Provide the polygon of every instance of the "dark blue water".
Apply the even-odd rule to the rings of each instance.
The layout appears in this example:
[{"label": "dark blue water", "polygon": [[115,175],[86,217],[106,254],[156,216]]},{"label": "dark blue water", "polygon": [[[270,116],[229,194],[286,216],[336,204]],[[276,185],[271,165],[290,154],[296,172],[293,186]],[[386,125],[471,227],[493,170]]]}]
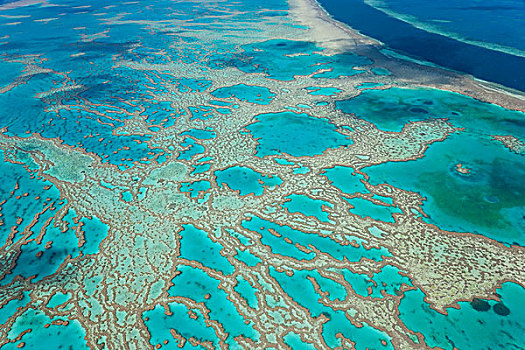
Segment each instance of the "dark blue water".
[{"label": "dark blue water", "polygon": [[[319,0],[320,4],[336,19],[348,25],[366,35],[379,40],[391,48],[405,54],[438,64],[444,67],[473,75],[481,79],[498,83],[525,92],[525,58],[523,57],[475,45],[421,29],[399,19],[393,17],[373,7],[366,4],[361,0]],[[507,24],[515,17],[498,16],[502,23],[506,23],[506,28],[513,28]],[[464,26],[472,26],[472,15],[464,22]],[[456,30],[462,22],[458,19],[456,23]],[[459,6],[457,10],[459,14],[463,9]],[[396,11],[400,11],[402,7],[398,5]],[[412,7],[417,5],[412,3]]]},{"label": "dark blue water", "polygon": [[525,57],[525,0],[456,0],[434,1],[406,0],[365,0],[366,3],[395,17],[425,30],[441,34],[476,45]]}]

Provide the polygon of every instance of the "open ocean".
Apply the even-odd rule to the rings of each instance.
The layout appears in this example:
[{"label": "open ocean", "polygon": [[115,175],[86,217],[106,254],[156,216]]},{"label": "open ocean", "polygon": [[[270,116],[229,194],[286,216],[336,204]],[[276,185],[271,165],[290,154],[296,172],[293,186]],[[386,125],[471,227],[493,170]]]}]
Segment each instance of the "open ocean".
[{"label": "open ocean", "polygon": [[390,0],[319,0],[319,2],[334,18],[404,54],[451,69],[470,74],[481,79],[501,84],[518,90],[525,91],[525,32],[525,2],[521,0],[496,1],[492,0],[482,1],[473,0],[463,1],[456,0],[436,1]]}]

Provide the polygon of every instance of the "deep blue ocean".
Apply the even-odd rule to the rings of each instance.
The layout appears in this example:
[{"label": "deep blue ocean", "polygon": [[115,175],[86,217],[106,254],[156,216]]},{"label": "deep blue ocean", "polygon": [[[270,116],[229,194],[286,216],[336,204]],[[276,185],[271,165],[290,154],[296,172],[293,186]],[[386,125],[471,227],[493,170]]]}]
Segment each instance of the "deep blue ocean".
[{"label": "deep blue ocean", "polygon": [[333,17],[366,35],[378,40],[400,53],[434,63],[447,68],[467,73],[481,79],[498,83],[518,90],[525,91],[525,28],[525,1],[519,0],[498,1],[494,0],[455,0],[433,1],[397,0],[319,0],[319,2]]}]

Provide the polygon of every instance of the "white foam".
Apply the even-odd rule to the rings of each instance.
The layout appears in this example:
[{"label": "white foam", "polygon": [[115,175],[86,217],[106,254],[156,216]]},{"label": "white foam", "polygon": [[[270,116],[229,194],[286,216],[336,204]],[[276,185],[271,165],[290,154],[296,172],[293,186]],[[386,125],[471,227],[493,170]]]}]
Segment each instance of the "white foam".
[{"label": "white foam", "polygon": [[444,67],[438,65],[428,61],[421,60],[408,56],[402,54],[396,51],[389,49],[380,49],[379,51],[386,56],[394,58],[400,59],[411,62],[421,65],[437,68],[439,68],[443,69]]}]

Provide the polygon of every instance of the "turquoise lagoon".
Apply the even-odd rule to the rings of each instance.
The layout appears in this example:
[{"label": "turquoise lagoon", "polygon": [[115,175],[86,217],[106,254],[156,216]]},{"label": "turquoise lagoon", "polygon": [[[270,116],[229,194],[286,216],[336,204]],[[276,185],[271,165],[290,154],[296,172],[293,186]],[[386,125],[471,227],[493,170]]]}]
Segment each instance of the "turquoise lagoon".
[{"label": "turquoise lagoon", "polygon": [[525,113],[509,110],[494,104],[484,103],[467,96],[452,92],[434,89],[423,89],[391,88],[382,90],[372,89],[367,89],[353,99],[336,101],[336,107],[347,113],[353,113],[357,116],[372,123],[382,130],[389,131],[400,131],[406,123],[434,118],[448,119],[453,125],[466,128],[468,132],[487,135],[513,135],[520,136],[525,135]]},{"label": "turquoise lagoon", "polygon": [[285,153],[296,157],[303,156],[310,156],[320,154],[328,148],[335,148],[348,146],[352,143],[351,139],[338,132],[335,126],[329,123],[328,119],[322,119],[311,116],[305,113],[283,112],[275,113],[256,115],[256,122],[246,127],[258,142],[257,153],[260,156],[271,155]]},{"label": "turquoise lagoon", "polygon": [[[411,330],[423,334],[428,345],[432,347],[439,347],[447,350],[468,348],[483,349],[505,349],[520,348],[523,344],[523,338],[525,315],[523,308],[523,299],[525,295],[525,289],[516,283],[507,282],[495,291],[501,296],[501,301],[496,301],[476,299],[470,302],[459,302],[459,308],[449,308],[446,315],[433,310],[423,301],[424,293],[420,290],[411,290],[406,292],[399,306],[400,318]],[[515,329],[515,332],[506,332],[510,328]]]},{"label": "turquoise lagoon", "polygon": [[216,90],[212,92],[212,95],[219,98],[227,98],[234,97],[242,101],[246,101],[250,103],[259,104],[269,104],[275,95],[268,88],[259,86],[252,86],[243,84],[239,84],[234,86],[221,88]]},{"label": "turquoise lagoon", "polygon": [[[387,182],[406,190],[418,192],[426,198],[423,207],[429,217],[423,220],[448,230],[462,232],[475,232],[508,244],[525,245],[525,220],[522,216],[525,212],[525,188],[522,180],[525,175],[525,164],[522,156],[511,152],[487,138],[461,135],[452,135],[449,139],[431,146],[423,158],[405,163],[388,163],[371,167],[363,170],[370,176],[370,181],[375,184]],[[467,175],[456,171],[456,164],[461,164],[471,170]],[[474,147],[476,153],[471,152]]]},{"label": "turquoise lagoon", "polygon": [[330,71],[314,74],[314,78],[336,78],[340,76],[351,76],[362,72],[353,68],[368,65],[372,62],[368,58],[351,53],[338,54],[328,57],[318,53],[320,48],[313,43],[301,41],[279,40],[275,39],[266,41],[262,43],[243,45],[246,54],[252,57],[248,65],[241,61],[236,63],[237,67],[242,70],[248,72],[265,72],[269,78],[285,81],[293,80],[295,75],[307,75],[315,73],[321,68],[329,69]]},{"label": "turquoise lagoon", "polygon": [[235,191],[239,191],[239,195],[244,196],[250,194],[258,196],[262,195],[265,188],[269,188],[270,189],[281,184],[282,181],[277,174],[269,175],[264,175],[259,173],[252,169],[245,167],[235,166],[237,167],[232,167],[222,170],[216,171],[216,180],[220,187],[225,184],[231,189]]},{"label": "turquoise lagoon", "polygon": [[[86,333],[78,321],[65,318],[50,318],[42,311],[33,309],[29,309],[18,317],[11,331],[8,335],[9,340],[15,340],[19,333],[29,330],[32,330],[24,334],[21,339],[17,340],[2,347],[2,349],[18,349],[22,343],[23,348],[34,349],[41,349],[44,340],[47,347],[55,349],[69,348],[80,349],[89,349],[84,338]],[[52,322],[61,322],[66,324],[64,325],[52,324]],[[44,327],[47,323],[48,327]]]},{"label": "turquoise lagoon", "polygon": [[[455,126],[462,127],[463,131],[431,146],[420,159],[401,163],[391,162],[369,167],[362,170],[369,176],[372,184],[388,183],[406,190],[417,192],[426,198],[424,210],[429,216],[426,220],[444,229],[461,232],[476,232],[508,244],[525,245],[525,239],[525,188],[522,180],[525,173],[524,155],[512,152],[491,139],[491,135],[525,135],[525,114],[482,102],[454,93],[438,90],[418,90],[393,88],[384,90],[366,90],[354,99],[338,101],[338,108],[371,122],[379,128],[388,131],[400,131],[406,123],[433,118],[444,118]],[[470,170],[466,174],[455,170],[458,163]]]}]

